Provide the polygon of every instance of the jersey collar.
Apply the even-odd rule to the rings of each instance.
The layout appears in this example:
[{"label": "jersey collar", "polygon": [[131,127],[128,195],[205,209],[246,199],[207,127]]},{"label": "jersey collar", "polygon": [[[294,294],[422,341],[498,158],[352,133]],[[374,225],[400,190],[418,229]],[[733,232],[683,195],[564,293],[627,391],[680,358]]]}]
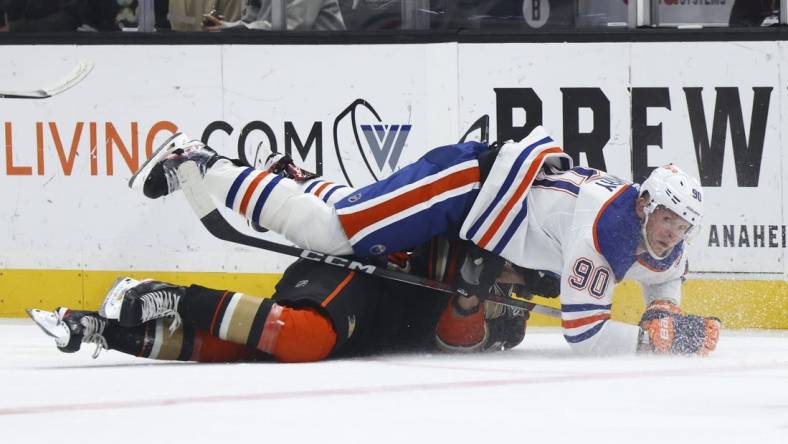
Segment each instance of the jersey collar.
[{"label": "jersey collar", "polygon": [[635,204],[638,194],[637,188],[627,185],[617,191],[603,206],[597,215],[593,229],[595,248],[607,261],[610,265],[617,281],[622,280],[624,276],[636,259],[636,251],[640,237],[640,220],[635,211]]},{"label": "jersey collar", "polygon": [[621,281],[636,260],[651,271],[661,272],[670,268],[682,255],[684,246],[683,241],[676,245],[668,256],[660,260],[654,258],[646,252],[639,255],[636,254],[641,234],[640,226],[641,222],[635,210],[635,203],[638,197],[638,191],[635,187],[628,185],[621,189],[605,203],[598,214],[594,224],[594,241],[596,249],[607,261],[610,265],[617,281]]}]

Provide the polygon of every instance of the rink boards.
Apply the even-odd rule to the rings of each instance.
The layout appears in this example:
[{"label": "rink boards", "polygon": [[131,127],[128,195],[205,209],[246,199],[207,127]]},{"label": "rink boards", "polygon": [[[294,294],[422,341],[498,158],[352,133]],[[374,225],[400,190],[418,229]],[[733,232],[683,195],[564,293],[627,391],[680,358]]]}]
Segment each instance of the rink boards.
[{"label": "rink boards", "polygon": [[[216,288],[226,288],[252,295],[271,296],[280,274],[164,272],[48,270],[4,270],[0,282],[0,317],[22,317],[26,308],[52,308],[58,306],[93,309],[99,306],[107,290],[118,276],[130,276],[138,279],[152,278],[184,285],[196,284]],[[788,307],[788,286],[784,281],[772,280],[724,280],[692,279],[685,284],[682,308],[689,313],[718,316],[722,319],[726,328],[751,328],[788,329],[786,314]],[[631,281],[625,281],[615,289],[612,318],[624,322],[635,323],[639,320],[644,308],[639,286]],[[527,324],[534,326],[559,326],[559,320],[535,314]],[[536,297],[534,301],[557,307],[557,300]]]},{"label": "rink boards", "polygon": [[[9,62],[0,69],[0,91],[36,90],[58,81],[83,59],[95,64],[88,76],[65,92],[45,100],[0,99],[0,137],[6,149],[0,160],[0,231],[0,316],[18,316],[30,305],[94,307],[117,275],[149,276],[236,289],[266,296],[291,259],[221,243],[206,233],[179,195],[151,202],[125,188],[127,180],[153,148],[177,129],[204,140],[224,155],[253,159],[258,145],[291,153],[299,163],[333,181],[363,185],[388,175],[434,146],[487,136],[490,140],[522,137],[529,128],[542,123],[580,164],[603,168],[625,179],[641,180],[652,167],[672,161],[703,180],[707,223],[690,249],[691,280],[687,283],[684,305],[690,311],[720,315],[729,327],[788,328],[788,267],[786,263],[786,194],[788,159],[781,147],[788,116],[785,81],[788,56],[784,42],[445,43],[423,44],[329,45],[49,46],[0,46],[0,55]],[[614,316],[634,322],[640,314],[638,289],[626,283],[617,292]]]}]

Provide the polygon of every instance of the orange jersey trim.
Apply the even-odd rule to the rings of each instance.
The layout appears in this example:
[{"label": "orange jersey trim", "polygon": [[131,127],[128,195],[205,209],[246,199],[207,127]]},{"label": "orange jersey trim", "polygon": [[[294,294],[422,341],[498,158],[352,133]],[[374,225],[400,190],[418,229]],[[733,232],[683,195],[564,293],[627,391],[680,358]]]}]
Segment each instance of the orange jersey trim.
[{"label": "orange jersey trim", "polygon": [[551,147],[543,151],[533,160],[531,165],[524,178],[520,183],[517,189],[482,237],[478,245],[484,249],[489,242],[502,225],[504,220],[508,215],[517,202],[520,202],[521,198],[528,189],[537,173],[541,168],[545,156],[552,154],[563,153],[559,147]]},{"label": "orange jersey trim", "polygon": [[321,304],[321,307],[325,308],[342,290],[352,279],[356,273],[355,271],[351,271],[345,278],[328,296]]},{"label": "orange jersey trim", "polygon": [[226,290],[220,299],[219,303],[212,317],[212,320],[210,326],[209,332],[213,332],[215,331],[214,327],[217,320],[218,314],[222,306],[225,299],[230,292]]},{"label": "orange jersey trim", "polygon": [[563,328],[572,328],[579,327],[590,324],[596,322],[600,320],[606,320],[611,318],[610,313],[605,313],[596,315],[582,318],[570,320],[562,320],[561,324]]},{"label": "orange jersey trim", "polygon": [[426,184],[356,213],[340,215],[339,218],[348,238],[355,236],[358,232],[371,225],[426,201],[447,191],[476,182],[480,181],[480,173],[477,165],[448,175],[437,180]]},{"label": "orange jersey trim", "polygon": [[331,185],[333,185],[333,182],[326,182],[322,184],[316,189],[311,193],[315,195],[315,196],[319,196],[320,193],[325,189]]},{"label": "orange jersey trim", "polygon": [[268,172],[263,172],[253,179],[246,191],[242,200],[241,205],[239,209],[240,213],[246,213],[247,208],[250,200],[258,184],[270,173]]}]

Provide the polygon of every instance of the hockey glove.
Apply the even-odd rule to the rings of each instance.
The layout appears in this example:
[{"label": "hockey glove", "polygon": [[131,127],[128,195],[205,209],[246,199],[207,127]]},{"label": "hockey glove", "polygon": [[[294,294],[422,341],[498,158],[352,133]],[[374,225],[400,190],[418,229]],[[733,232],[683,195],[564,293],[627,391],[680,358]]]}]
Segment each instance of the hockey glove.
[{"label": "hockey glove", "polygon": [[668,301],[659,300],[651,303],[647,308],[640,321],[641,333],[639,343],[639,350],[659,354],[676,354],[705,356],[715,349],[719,338],[721,322],[718,318],[689,315],[684,315],[679,307]]},{"label": "hockey glove", "polygon": [[469,310],[464,309],[458,305],[458,300],[461,296],[454,294],[438,320],[435,337],[438,348],[442,351],[467,353],[481,350],[488,336],[488,331],[485,319],[484,304],[479,304]]},{"label": "hockey glove", "polygon": [[487,351],[493,351],[510,349],[520,344],[524,337],[526,330],[526,323],[530,316],[529,311],[521,309],[506,306],[488,301],[484,303],[485,309],[485,317],[488,330],[488,334],[482,350]]},{"label": "hockey glove", "polygon": [[525,284],[517,286],[514,291],[519,297],[526,297],[536,295],[548,298],[554,298],[560,296],[560,277],[552,272],[547,271],[530,269],[517,266],[514,266],[515,270],[520,274]]},{"label": "hockey glove", "polygon": [[493,291],[493,287],[498,277],[502,271],[505,263],[504,259],[492,253],[482,249],[473,244],[469,244],[455,280],[455,286],[459,294],[467,297],[472,296],[476,296],[483,299]]}]

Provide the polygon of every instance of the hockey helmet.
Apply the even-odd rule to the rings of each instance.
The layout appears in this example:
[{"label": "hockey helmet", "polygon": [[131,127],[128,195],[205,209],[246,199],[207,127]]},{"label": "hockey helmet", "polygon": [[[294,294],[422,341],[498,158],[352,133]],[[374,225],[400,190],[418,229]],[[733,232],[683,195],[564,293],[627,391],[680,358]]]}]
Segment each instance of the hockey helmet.
[{"label": "hockey helmet", "polygon": [[647,220],[657,207],[662,206],[672,211],[688,222],[691,226],[684,235],[685,240],[689,240],[698,233],[703,214],[702,189],[697,180],[673,164],[669,164],[655,169],[640,187],[640,195],[648,193],[649,201],[644,209]]}]

